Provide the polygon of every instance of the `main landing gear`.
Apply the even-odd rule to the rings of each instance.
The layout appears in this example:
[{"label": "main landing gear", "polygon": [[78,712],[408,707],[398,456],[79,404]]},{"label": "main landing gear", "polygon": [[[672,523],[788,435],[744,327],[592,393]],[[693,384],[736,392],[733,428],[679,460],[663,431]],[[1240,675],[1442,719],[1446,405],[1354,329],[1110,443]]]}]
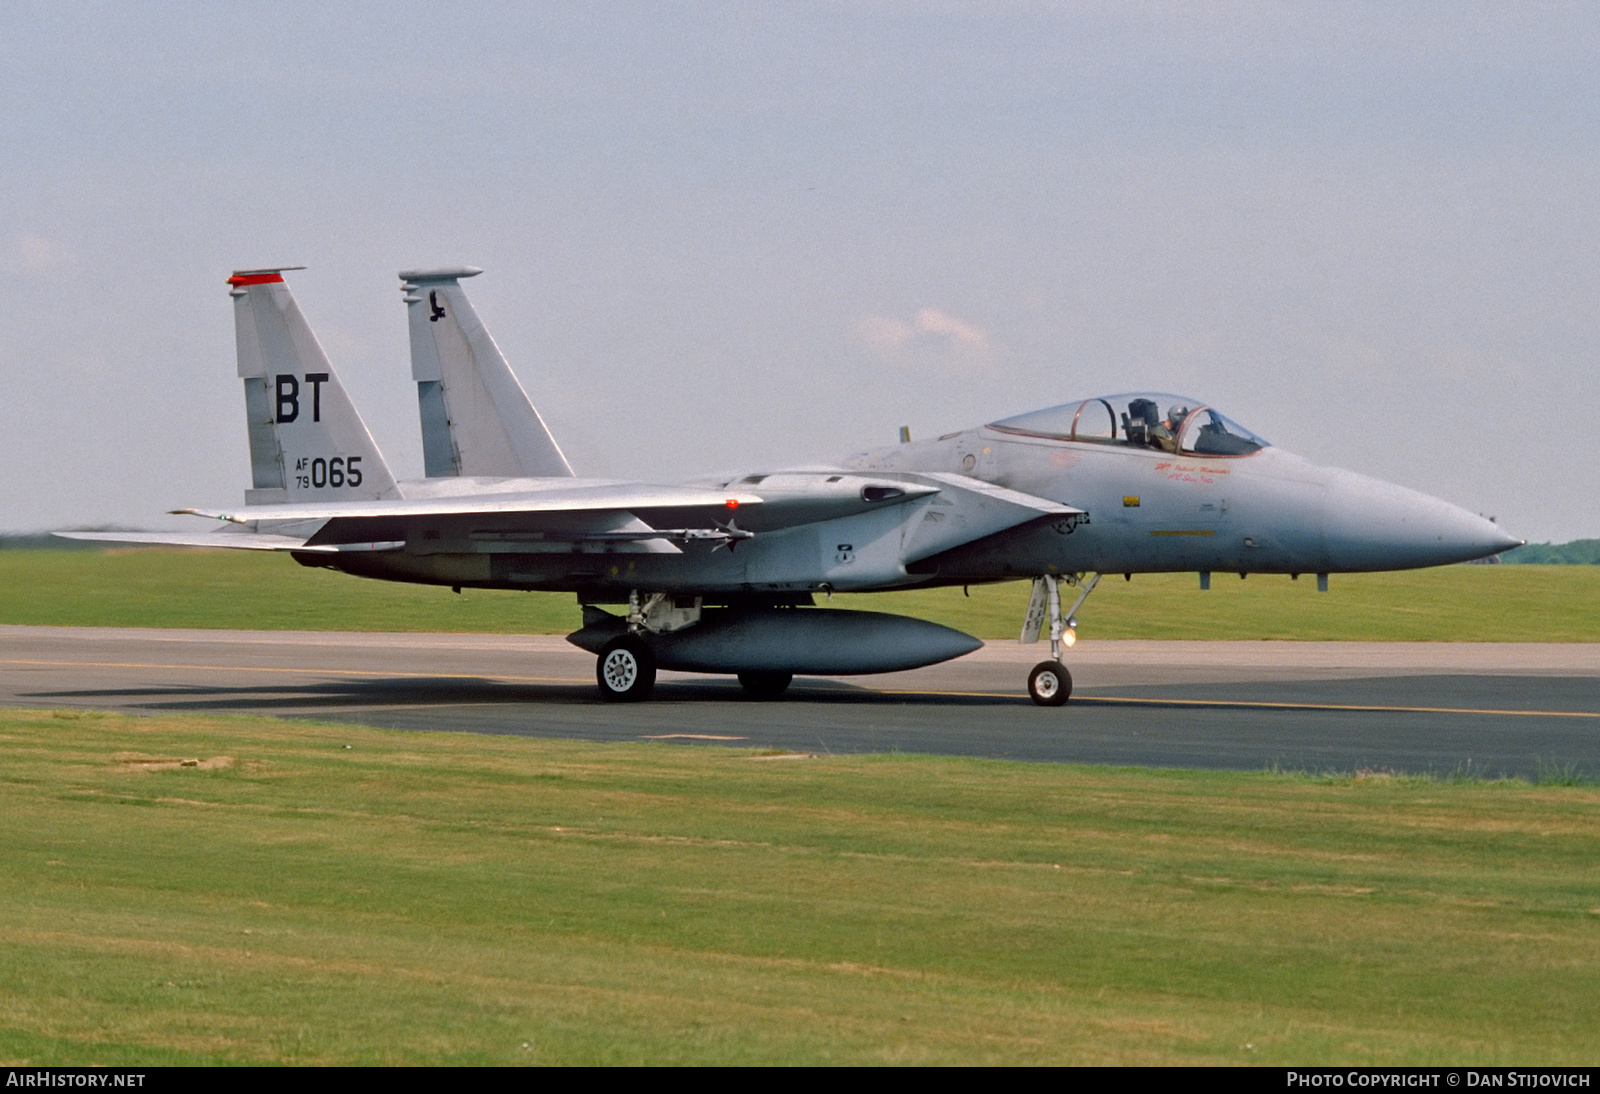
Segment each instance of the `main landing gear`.
[{"label": "main landing gear", "polygon": [[[635,590],[629,594],[627,620],[628,632],[611,639],[601,648],[596,665],[596,677],[602,699],[608,702],[639,702],[649,697],[656,679],[656,660],[650,643],[653,636],[667,634],[697,624],[701,618],[701,600],[697,598],[674,598],[662,593],[642,594]],[[748,670],[737,674],[746,695],[753,700],[768,701],[777,699],[787,690],[794,676],[790,672],[771,670]]]},{"label": "main landing gear", "polygon": [[655,659],[646,643],[639,637],[629,634],[614,639],[604,647],[597,660],[597,679],[603,700],[614,702],[636,702],[646,699],[653,688],[656,677]]},{"label": "main landing gear", "polygon": [[[1083,574],[1061,576],[1047,574],[1035,579],[1031,599],[1022,629],[1021,642],[1025,644],[1037,642],[1048,619],[1052,659],[1038,664],[1029,673],[1028,692],[1034,703],[1043,706],[1063,706],[1069,701],[1072,689],[1072,677],[1060,660],[1061,645],[1074,645],[1076,638],[1076,613],[1098,583],[1100,575],[1095,573],[1086,580]],[[1066,613],[1062,613],[1059,586],[1063,583],[1080,586],[1082,591]]]},{"label": "main landing gear", "polygon": [[[645,700],[652,690],[656,676],[656,667],[653,655],[641,639],[628,635],[613,639],[602,651],[597,662],[597,680],[602,698],[611,702],[635,702]],[[777,700],[793,681],[790,672],[739,672],[738,679],[749,699],[763,701]]]},{"label": "main landing gear", "polygon": [[597,680],[602,699],[609,702],[637,702],[648,698],[656,681],[656,661],[648,641],[650,635],[670,632],[693,624],[700,619],[701,599],[678,600],[659,592],[643,596],[636,589],[629,594],[627,619],[628,633],[612,639],[601,649],[597,663]]}]

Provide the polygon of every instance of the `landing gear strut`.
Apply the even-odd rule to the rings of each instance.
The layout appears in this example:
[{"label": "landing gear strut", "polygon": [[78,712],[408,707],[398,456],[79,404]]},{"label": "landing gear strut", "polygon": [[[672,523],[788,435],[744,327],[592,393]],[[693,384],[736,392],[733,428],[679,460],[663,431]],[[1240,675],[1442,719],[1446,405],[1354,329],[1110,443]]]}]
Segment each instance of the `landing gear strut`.
[{"label": "landing gear strut", "polygon": [[[1098,583],[1100,575],[1094,574],[1086,580],[1082,574],[1059,576],[1048,573],[1036,579],[1021,636],[1023,644],[1036,642],[1048,619],[1052,660],[1037,664],[1030,673],[1028,681],[1029,694],[1035,703],[1044,706],[1061,706],[1068,702],[1072,688],[1071,675],[1059,659],[1063,640],[1068,647],[1076,641],[1076,613]],[[1062,613],[1059,586],[1063,580],[1069,585],[1080,585],[1082,590],[1068,611]]]}]

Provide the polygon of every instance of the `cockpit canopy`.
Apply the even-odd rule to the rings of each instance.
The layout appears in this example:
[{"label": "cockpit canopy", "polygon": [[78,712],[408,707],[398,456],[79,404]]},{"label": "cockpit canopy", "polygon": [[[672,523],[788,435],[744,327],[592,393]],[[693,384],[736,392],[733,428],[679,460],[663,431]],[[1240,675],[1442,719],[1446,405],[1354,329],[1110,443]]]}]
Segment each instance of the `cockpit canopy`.
[{"label": "cockpit canopy", "polygon": [[1000,432],[1080,442],[1141,447],[1177,454],[1208,456],[1246,456],[1270,443],[1193,398],[1157,393],[1137,393],[1086,399],[997,421],[988,427]]}]

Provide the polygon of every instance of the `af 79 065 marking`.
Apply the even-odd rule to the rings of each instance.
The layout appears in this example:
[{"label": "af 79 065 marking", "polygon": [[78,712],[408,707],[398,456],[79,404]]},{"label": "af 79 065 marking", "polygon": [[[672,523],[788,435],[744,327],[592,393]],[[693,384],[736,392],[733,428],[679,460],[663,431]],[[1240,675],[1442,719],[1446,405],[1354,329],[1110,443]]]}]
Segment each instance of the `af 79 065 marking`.
[{"label": "af 79 065 marking", "polygon": [[298,458],[295,465],[296,484],[302,489],[330,487],[335,488],[359,488],[364,480],[360,467],[362,456],[341,457],[328,457]]}]

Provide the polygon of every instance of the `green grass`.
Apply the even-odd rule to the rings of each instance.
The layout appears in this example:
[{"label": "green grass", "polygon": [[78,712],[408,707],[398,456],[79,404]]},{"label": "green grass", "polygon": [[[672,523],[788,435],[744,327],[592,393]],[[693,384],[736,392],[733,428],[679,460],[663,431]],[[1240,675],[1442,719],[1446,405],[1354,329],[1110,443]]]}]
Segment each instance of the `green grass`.
[{"label": "green grass", "polygon": [[1117,770],[901,756],[786,758],[718,748],[592,744],[233,719],[0,711],[0,1060],[19,1066],[247,1063],[938,1063],[1591,1064],[1600,1031],[1592,979],[1600,957],[1600,789],[1483,781]]},{"label": "green grass", "polygon": [[264,552],[134,548],[96,551],[0,550],[0,622],[41,625],[499,633],[566,633],[582,625],[577,604],[572,595],[468,591],[458,595],[443,587],[380,582],[301,566],[284,556]]},{"label": "green grass", "polygon": [[[48,551],[0,550],[0,623],[270,629],[564,633],[581,625],[575,598],[562,594],[465,591],[377,582],[299,566],[285,558],[264,553],[167,550]],[[1460,566],[1389,574],[1333,575],[1329,593],[1318,594],[1312,578],[1214,576],[1211,591],[1202,593],[1194,574],[1107,576],[1079,614],[1084,638],[1379,640],[1600,641],[1600,567],[1526,566]],[[945,623],[986,639],[1015,638],[1026,605],[1029,585],[1021,583],[954,589],[835,596],[832,605],[911,615]]]}]

